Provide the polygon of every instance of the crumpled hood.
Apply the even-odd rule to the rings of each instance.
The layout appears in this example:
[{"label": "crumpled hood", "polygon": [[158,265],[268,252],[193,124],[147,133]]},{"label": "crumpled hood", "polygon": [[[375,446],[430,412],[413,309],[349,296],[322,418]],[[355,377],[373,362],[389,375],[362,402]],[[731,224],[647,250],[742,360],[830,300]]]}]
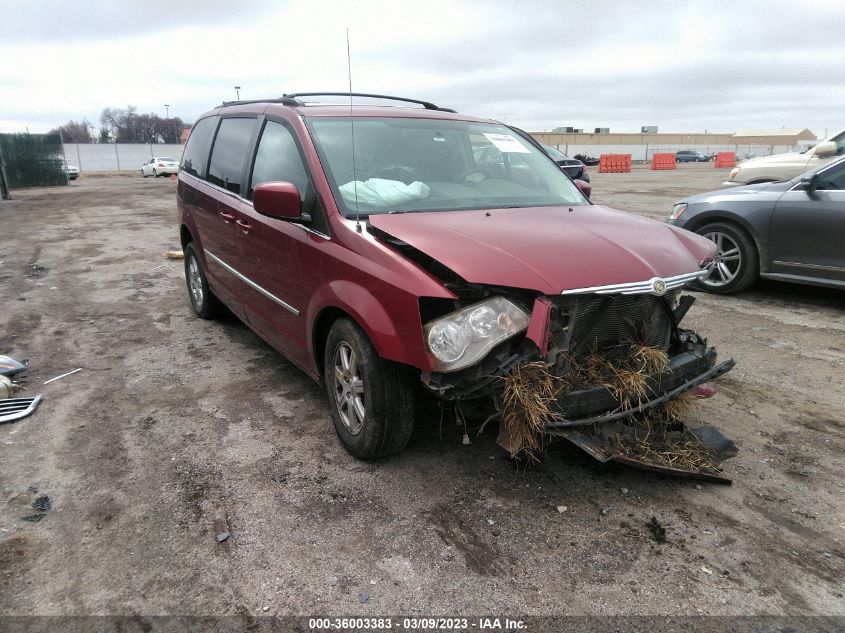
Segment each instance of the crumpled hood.
[{"label": "crumpled hood", "polygon": [[664,278],[697,271],[702,261],[715,253],[715,245],[705,238],[667,224],[595,205],[587,206],[526,208],[372,215],[368,218],[371,226],[409,244],[452,270],[468,282],[536,290],[544,294],[558,294],[564,290],[649,280],[654,277]]}]

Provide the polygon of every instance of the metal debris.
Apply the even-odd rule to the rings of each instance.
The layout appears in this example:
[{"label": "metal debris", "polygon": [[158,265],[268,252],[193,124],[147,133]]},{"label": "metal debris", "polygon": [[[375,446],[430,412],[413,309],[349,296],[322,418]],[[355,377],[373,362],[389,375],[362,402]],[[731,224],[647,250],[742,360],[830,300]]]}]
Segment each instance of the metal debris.
[{"label": "metal debris", "polygon": [[45,385],[60,379],[78,372],[82,370],[82,368],[78,368],[71,371],[55,377],[48,380],[43,383]]}]

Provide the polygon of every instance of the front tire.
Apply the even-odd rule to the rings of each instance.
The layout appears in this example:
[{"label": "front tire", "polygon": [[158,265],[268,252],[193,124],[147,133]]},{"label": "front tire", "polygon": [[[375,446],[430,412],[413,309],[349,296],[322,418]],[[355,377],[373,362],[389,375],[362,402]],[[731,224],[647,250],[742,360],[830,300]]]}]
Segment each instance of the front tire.
[{"label": "front tire", "polygon": [[728,294],[746,289],[757,279],[759,271],[759,256],[753,240],[744,230],[734,224],[726,222],[716,222],[701,227],[696,232],[714,242],[718,248],[708,276],[698,281],[697,285],[705,291],[718,294]]},{"label": "front tire", "polygon": [[204,270],[195,246],[193,241],[184,247],[185,274],[189,297],[193,309],[200,318],[207,319],[213,319],[219,316],[222,309],[222,305],[215,295],[210,290]]},{"label": "front tire", "polygon": [[349,319],[341,318],[334,322],[327,337],[324,356],[324,380],[333,423],[339,439],[348,452],[359,459],[368,460],[385,456],[401,451],[410,440],[414,423],[414,404],[409,372],[406,367],[381,358],[363,331]]},{"label": "front tire", "polygon": [[158,174],[156,169],[153,169],[153,173],[152,171],[154,177],[157,178],[159,177],[159,174]]}]

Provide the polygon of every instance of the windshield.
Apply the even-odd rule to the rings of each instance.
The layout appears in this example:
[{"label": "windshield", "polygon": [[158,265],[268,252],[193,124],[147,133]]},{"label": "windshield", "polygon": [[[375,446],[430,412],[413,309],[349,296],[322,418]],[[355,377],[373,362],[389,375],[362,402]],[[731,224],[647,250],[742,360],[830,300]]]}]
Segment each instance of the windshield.
[{"label": "windshield", "polygon": [[505,126],[461,121],[408,118],[354,118],[355,164],[353,170],[352,135],[350,118],[311,118],[309,126],[340,210],[346,216],[377,214],[395,212],[439,211],[486,208],[502,208],[588,204],[576,186],[547,155]]}]

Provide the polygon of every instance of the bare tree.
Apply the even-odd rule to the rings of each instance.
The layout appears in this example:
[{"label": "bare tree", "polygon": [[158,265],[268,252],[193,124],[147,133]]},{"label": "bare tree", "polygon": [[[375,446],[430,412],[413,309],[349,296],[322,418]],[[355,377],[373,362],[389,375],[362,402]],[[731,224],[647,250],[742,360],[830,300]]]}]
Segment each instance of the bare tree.
[{"label": "bare tree", "polygon": [[92,143],[92,138],[90,132],[89,123],[85,118],[80,122],[70,120],[64,125],[50,131],[51,134],[60,133],[64,142],[69,143]]},{"label": "bare tree", "polygon": [[153,113],[145,114],[139,114],[135,106],[128,106],[124,109],[116,108],[105,108],[100,115],[101,129],[101,140],[105,134],[116,143],[178,143],[184,123],[178,116],[164,119]]}]

